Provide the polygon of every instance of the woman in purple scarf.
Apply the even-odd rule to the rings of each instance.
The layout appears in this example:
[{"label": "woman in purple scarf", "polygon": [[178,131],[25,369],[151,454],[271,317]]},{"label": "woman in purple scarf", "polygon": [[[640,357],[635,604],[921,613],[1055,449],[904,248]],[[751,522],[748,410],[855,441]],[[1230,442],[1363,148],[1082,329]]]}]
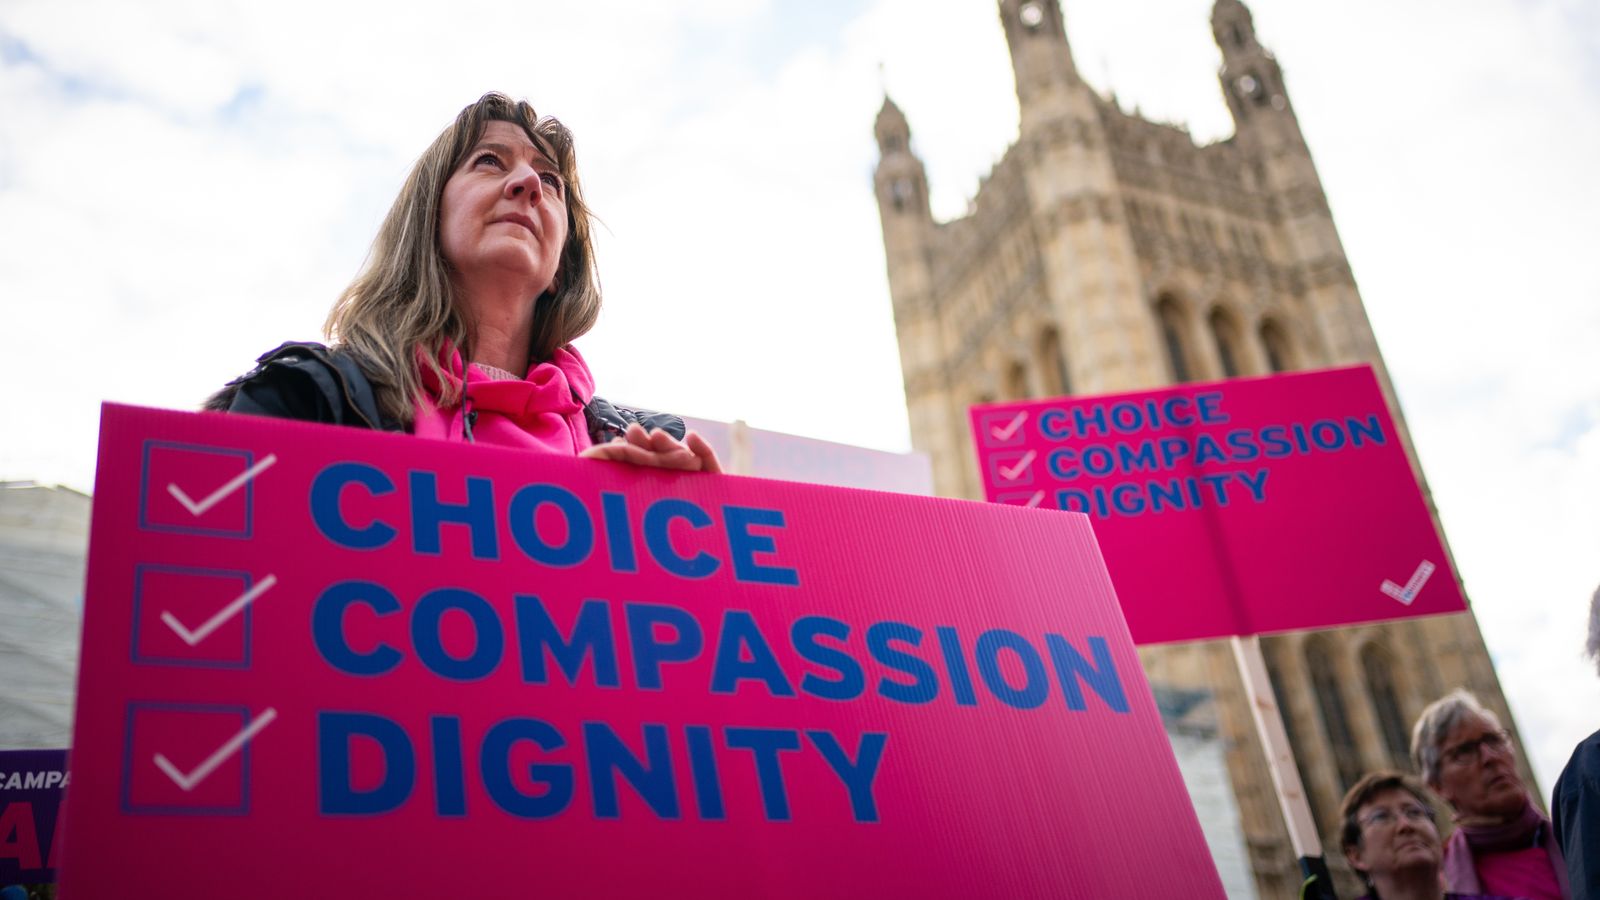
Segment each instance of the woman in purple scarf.
[{"label": "woman in purple scarf", "polygon": [[1444,849],[1443,872],[1448,890],[1463,893],[1484,893],[1543,900],[1571,900],[1565,866],[1549,820],[1535,805],[1517,772],[1513,743],[1496,716],[1465,690],[1457,690],[1427,707],[1413,729],[1411,754],[1426,784],[1454,807],[1456,828]]}]

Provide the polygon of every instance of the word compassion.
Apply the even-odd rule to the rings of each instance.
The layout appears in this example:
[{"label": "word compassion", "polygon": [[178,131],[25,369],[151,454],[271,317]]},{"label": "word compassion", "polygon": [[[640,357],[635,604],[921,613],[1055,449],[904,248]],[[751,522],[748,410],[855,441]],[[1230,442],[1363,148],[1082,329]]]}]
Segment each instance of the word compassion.
[{"label": "word compassion", "polygon": [[[446,687],[491,679],[531,691],[572,688],[665,693],[727,701],[729,710],[748,709],[754,696],[773,709],[812,700],[1037,710],[1051,703],[1075,712],[1128,713],[1129,702],[1106,639],[983,629],[720,609],[710,614],[667,603],[585,599],[575,607],[529,592],[492,599],[466,588],[445,585],[404,599],[376,580],[341,580],[324,588],[312,606],[312,637],[322,662],[338,673],[363,680],[416,671]],[[858,823],[880,821],[874,788],[886,762],[887,731],[846,735],[805,727],[760,726],[584,721],[576,727],[525,714],[466,728],[461,717],[442,713],[409,723],[365,711],[323,711],[318,717],[319,808],[325,815],[381,815],[426,802],[439,817],[464,815],[470,777],[499,810],[523,819],[546,819],[579,811],[603,820],[623,817],[626,788],[659,820],[681,820],[692,796],[694,817],[705,822],[728,818],[725,790],[735,777],[756,788],[766,821],[788,821],[796,767],[827,771]],[[502,507],[489,480],[469,478],[460,504],[440,500],[436,474],[412,472],[405,492],[371,466],[339,462],[318,474],[310,491],[312,519],[321,535],[342,549],[363,550],[403,540],[418,554],[439,554],[445,527],[465,529],[475,556],[495,560],[507,543],[532,562],[557,569],[600,560],[615,574],[662,573],[693,582],[710,578],[727,563],[733,580],[800,590],[803,572],[782,562],[783,510],[727,505],[714,513],[682,498],[656,500],[635,513],[622,494],[601,493],[596,505],[557,484],[520,486]],[[354,522],[345,512],[358,494],[394,500]],[[381,755],[376,782],[357,769],[358,746]],[[679,550],[684,531],[698,535],[696,554]]]},{"label": "word compassion", "polygon": [[[1228,505],[1237,500],[1265,503],[1270,462],[1297,456],[1332,453],[1388,443],[1378,415],[1229,429],[1220,391],[1194,395],[1046,409],[1037,417],[1038,434],[1050,442],[1074,442],[1048,451],[1044,460],[1050,475],[1058,481],[1094,480],[1086,486],[1056,489],[1057,507],[1101,517],[1141,515]],[[1186,434],[1139,435],[1172,428],[1185,429]]]}]

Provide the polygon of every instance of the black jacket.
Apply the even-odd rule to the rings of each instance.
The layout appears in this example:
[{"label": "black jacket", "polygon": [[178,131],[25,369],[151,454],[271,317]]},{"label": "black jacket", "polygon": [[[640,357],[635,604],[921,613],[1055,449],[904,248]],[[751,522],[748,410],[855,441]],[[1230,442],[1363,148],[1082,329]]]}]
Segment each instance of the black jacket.
[{"label": "black jacket", "polygon": [[1600,730],[1578,744],[1556,784],[1550,809],[1557,840],[1566,862],[1568,878],[1573,900],[1600,900]]},{"label": "black jacket", "polygon": [[[230,382],[205,402],[205,409],[244,413],[380,430],[404,431],[405,425],[381,413],[369,379],[350,354],[312,342],[287,342],[259,357],[255,368]],[[584,408],[592,441],[600,444],[622,434],[631,423],[639,423],[648,430],[663,429],[681,441],[687,426],[679,416],[616,406],[596,395]]]}]

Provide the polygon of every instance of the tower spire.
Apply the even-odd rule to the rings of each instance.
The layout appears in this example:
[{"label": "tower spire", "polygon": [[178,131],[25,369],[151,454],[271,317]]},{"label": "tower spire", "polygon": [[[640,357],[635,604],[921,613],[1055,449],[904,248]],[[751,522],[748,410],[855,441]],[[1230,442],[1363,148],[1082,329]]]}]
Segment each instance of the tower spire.
[{"label": "tower spire", "polygon": [[1026,121],[1029,117],[1029,109],[1058,94],[1061,90],[1081,83],[1067,38],[1058,0],[999,0],[999,12],[1012,59],[1018,99]]},{"label": "tower spire", "polygon": [[1219,73],[1222,88],[1239,133],[1243,134],[1271,120],[1285,118],[1293,120],[1280,66],[1271,52],[1259,43],[1250,9],[1240,0],[1215,0],[1211,16],[1213,33],[1223,56],[1223,66]]},{"label": "tower spire", "polygon": [[923,225],[932,223],[925,167],[911,150],[910,141],[911,133],[907,119],[896,103],[885,93],[884,100],[875,121],[874,132],[878,144],[880,157],[875,176],[880,209],[888,229],[891,220],[915,231]]}]

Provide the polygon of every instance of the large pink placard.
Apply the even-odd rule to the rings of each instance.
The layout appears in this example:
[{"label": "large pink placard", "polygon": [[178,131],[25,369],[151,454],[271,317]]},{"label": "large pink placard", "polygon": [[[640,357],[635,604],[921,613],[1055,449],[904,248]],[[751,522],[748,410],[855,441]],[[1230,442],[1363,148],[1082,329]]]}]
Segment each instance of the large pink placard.
[{"label": "large pink placard", "polygon": [[1371,368],[1362,366],[1182,386],[1145,392],[975,406],[969,413],[988,500],[1007,505],[1088,513],[1136,644],[1326,627],[1459,611],[1466,605]]},{"label": "large pink placard", "polygon": [[61,872],[64,897],[474,896],[1067,897],[1224,896],[1085,516],[731,477],[673,473],[315,425],[107,405],[103,413],[75,737]]}]

